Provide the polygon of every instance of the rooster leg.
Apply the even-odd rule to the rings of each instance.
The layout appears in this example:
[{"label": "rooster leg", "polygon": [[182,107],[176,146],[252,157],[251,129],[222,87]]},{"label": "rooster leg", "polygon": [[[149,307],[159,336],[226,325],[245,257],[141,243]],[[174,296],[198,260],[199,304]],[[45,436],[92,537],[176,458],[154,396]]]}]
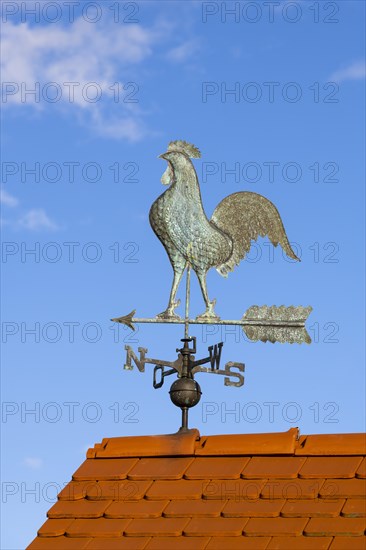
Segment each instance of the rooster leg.
[{"label": "rooster leg", "polygon": [[216,299],[210,301],[208,295],[207,291],[206,276],[207,272],[197,272],[197,275],[203,296],[206,306],[206,311],[200,315],[195,319],[200,320],[204,320],[206,319],[211,320],[217,320],[221,319],[215,314],[214,308],[216,303]]},{"label": "rooster leg", "polygon": [[174,277],[170,295],[169,302],[167,309],[163,312],[157,315],[158,318],[165,319],[176,319],[181,320],[180,316],[174,313],[174,311],[180,304],[180,300],[175,301],[177,291],[183,274],[187,265],[185,262],[183,265],[175,265],[173,269],[174,269]]}]

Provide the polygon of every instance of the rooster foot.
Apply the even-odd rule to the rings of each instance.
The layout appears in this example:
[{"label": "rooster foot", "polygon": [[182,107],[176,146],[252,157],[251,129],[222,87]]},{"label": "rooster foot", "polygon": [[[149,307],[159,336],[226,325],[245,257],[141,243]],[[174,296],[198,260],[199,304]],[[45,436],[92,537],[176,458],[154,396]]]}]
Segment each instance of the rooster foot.
[{"label": "rooster foot", "polygon": [[157,319],[169,320],[173,320],[172,319],[181,321],[182,320],[180,316],[174,313],[174,311],[180,304],[180,300],[176,301],[178,302],[172,302],[165,311],[162,312],[157,315],[156,316]]},{"label": "rooster foot", "polygon": [[205,312],[197,316],[196,319],[198,321],[205,321],[212,322],[219,321],[220,317],[215,314],[214,308],[216,304],[216,299],[215,299],[210,302],[208,302],[208,305]]}]

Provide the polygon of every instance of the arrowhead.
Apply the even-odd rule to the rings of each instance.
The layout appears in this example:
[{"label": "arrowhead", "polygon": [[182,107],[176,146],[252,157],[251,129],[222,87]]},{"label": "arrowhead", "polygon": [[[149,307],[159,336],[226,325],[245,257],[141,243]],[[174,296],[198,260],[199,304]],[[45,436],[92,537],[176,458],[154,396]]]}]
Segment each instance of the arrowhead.
[{"label": "arrowhead", "polygon": [[132,330],[135,331],[135,328],[132,321],[133,321],[133,318],[136,312],[136,310],[133,310],[127,315],[116,318],[112,318],[111,321],[116,322],[123,324],[127,326]]}]

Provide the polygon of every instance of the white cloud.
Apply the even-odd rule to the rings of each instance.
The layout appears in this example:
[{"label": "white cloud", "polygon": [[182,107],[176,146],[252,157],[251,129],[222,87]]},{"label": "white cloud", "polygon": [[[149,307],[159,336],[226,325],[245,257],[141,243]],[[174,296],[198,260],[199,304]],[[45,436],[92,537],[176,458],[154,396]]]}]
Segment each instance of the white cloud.
[{"label": "white cloud", "polygon": [[[100,26],[90,24],[82,19],[78,19],[73,24],[66,27],[44,26],[32,27],[25,23],[16,25],[9,22],[4,26],[2,44],[2,76],[3,82],[26,82],[30,84],[37,82],[77,82],[81,84],[92,82],[97,82],[103,87],[112,85],[117,72],[117,63],[127,66],[141,62],[151,54],[151,45],[154,40],[154,33],[135,25],[124,26],[112,25],[105,29]],[[76,100],[85,103],[80,93],[76,94]],[[19,101],[18,97],[13,97],[12,101]]]},{"label": "white cloud", "polygon": [[24,465],[30,468],[35,470],[40,469],[43,465],[43,461],[41,458],[31,457],[26,457],[24,460]]},{"label": "white cloud", "polygon": [[[20,107],[29,106],[39,110],[56,105],[76,109],[76,114],[83,113],[88,123],[108,136],[126,139],[133,141],[141,138],[145,133],[137,104],[126,102],[126,95],[132,90],[123,91],[123,85],[136,79],[136,66],[151,56],[153,44],[160,39],[159,29],[149,29],[133,24],[123,26],[112,23],[106,27],[101,25],[93,25],[80,18],[66,27],[53,25],[39,26],[31,26],[26,23],[16,24],[9,22],[4,25],[2,43],[2,80],[4,85],[9,82],[6,95],[3,99],[3,108],[10,105]],[[112,110],[120,113],[118,124],[105,128],[97,122],[103,119],[112,105]],[[117,104],[114,90],[109,87],[120,82],[119,100]],[[93,99],[95,92],[99,92],[99,99],[95,102],[88,101],[88,96]],[[26,94],[26,90],[37,90],[37,96]],[[50,102],[58,95],[58,101]]]},{"label": "white cloud", "polygon": [[335,72],[330,76],[330,80],[338,82],[349,80],[360,80],[365,79],[366,73],[366,67],[364,61],[357,61],[344,68],[339,70]]},{"label": "white cloud", "polygon": [[54,230],[58,229],[57,225],[50,219],[44,210],[40,208],[41,209],[33,209],[27,212],[23,217],[18,220],[18,225],[24,228],[32,231],[36,231],[42,229]]},{"label": "white cloud", "polygon": [[0,189],[0,203],[10,207],[14,207],[18,205],[18,199],[3,189]]},{"label": "white cloud", "polygon": [[198,49],[198,44],[196,40],[190,40],[185,42],[179,46],[172,49],[167,53],[167,58],[171,60],[171,61],[180,62],[186,61],[187,59],[192,57],[196,53]]},{"label": "white cloud", "polygon": [[[43,229],[51,230],[55,230],[59,229],[56,223],[52,221],[46,213],[44,209],[40,208],[34,208],[25,213],[24,215],[19,218],[14,220],[4,219],[0,219],[0,225],[4,227],[6,226],[15,228],[16,229],[23,228],[31,231],[35,231]],[[15,207],[19,205],[19,202],[17,198],[10,194],[2,188],[0,188],[0,203],[9,207]]]},{"label": "white cloud", "polygon": [[99,135],[115,139],[126,139],[132,142],[138,141],[148,132],[140,114],[136,112],[136,115],[130,114],[120,115],[112,117],[108,117],[96,109],[92,114],[93,125],[94,129]]}]

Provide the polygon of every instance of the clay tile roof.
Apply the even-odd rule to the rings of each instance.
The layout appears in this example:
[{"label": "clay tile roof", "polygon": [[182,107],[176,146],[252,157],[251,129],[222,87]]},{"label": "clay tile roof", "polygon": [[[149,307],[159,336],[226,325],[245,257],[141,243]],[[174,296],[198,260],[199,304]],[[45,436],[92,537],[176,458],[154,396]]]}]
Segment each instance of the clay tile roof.
[{"label": "clay tile roof", "polygon": [[48,518],[27,550],[143,550],[233,550],[237,549],[270,550],[280,549],[295,550],[341,550],[366,548],[366,434],[312,435],[299,437],[296,427],[284,433],[202,436],[195,430],[171,435],[107,438],[88,451],[86,460],[74,473],[70,482],[58,496],[58,500],[48,512]]}]

